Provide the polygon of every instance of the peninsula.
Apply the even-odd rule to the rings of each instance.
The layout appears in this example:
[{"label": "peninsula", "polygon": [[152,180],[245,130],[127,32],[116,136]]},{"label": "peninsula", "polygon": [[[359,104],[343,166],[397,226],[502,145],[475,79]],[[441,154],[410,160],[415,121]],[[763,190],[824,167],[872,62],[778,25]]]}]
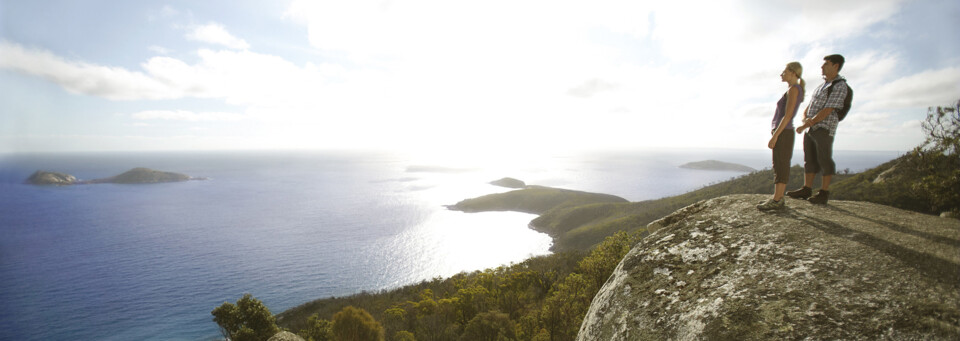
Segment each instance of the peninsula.
[{"label": "peninsula", "polygon": [[200,177],[196,178],[184,174],[154,170],[148,168],[138,167],[118,175],[112,177],[90,180],[78,180],[75,176],[63,173],[38,170],[26,179],[26,183],[36,185],[59,185],[94,184],[106,183],[129,184],[140,184],[174,182],[179,182],[193,180],[206,180],[207,178]]},{"label": "peninsula", "polygon": [[681,168],[699,170],[731,171],[746,172],[751,172],[756,171],[756,169],[740,164],[726,162],[714,160],[706,160],[704,161],[691,162],[678,166]]}]

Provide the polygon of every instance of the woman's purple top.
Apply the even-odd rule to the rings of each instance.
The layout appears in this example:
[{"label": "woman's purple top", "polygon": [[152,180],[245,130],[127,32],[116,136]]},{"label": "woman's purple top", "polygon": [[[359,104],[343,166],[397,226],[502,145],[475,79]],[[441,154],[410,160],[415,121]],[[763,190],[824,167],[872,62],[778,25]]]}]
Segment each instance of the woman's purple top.
[{"label": "woman's purple top", "polygon": [[[772,123],[772,127],[771,129],[775,130],[778,126],[785,115],[785,108],[787,104],[788,100],[788,95],[789,91],[787,91],[778,102],[774,117]],[[792,85],[798,89],[798,94],[797,99],[794,110],[795,110],[793,118],[795,118],[800,104],[804,99],[804,89],[796,84]],[[790,130],[794,129],[792,118],[787,124],[784,130]]]}]

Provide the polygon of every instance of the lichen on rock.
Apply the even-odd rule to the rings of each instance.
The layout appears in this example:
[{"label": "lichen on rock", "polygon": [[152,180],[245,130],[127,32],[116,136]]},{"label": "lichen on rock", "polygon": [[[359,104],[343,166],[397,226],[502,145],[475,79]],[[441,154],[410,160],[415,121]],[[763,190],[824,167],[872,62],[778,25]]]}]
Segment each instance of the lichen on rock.
[{"label": "lichen on rock", "polygon": [[815,206],[803,201],[789,200],[787,210],[777,213],[761,213],[753,206],[764,196],[735,195],[698,202],[650,224],[647,229],[653,232],[630,251],[595,298],[582,325],[578,340],[814,339],[957,339],[960,335],[960,222],[863,202],[832,201],[826,206]]}]

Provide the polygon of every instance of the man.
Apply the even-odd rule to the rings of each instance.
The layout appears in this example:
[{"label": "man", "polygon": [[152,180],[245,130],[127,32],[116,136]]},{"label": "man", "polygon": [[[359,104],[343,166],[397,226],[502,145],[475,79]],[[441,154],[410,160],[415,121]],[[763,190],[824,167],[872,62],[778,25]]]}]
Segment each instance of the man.
[{"label": "man", "polygon": [[[804,113],[803,124],[795,129],[799,135],[809,128],[803,138],[804,164],[805,175],[803,188],[786,193],[789,197],[800,199],[805,199],[814,204],[826,204],[829,196],[829,187],[832,177],[836,172],[836,167],[832,155],[834,138],[839,122],[838,116],[835,111],[842,108],[847,94],[846,80],[839,73],[844,63],[844,57],[837,54],[824,57],[824,62],[821,68],[825,82],[814,91],[810,102]],[[816,195],[811,197],[813,180],[818,172],[822,172],[822,188]]]}]

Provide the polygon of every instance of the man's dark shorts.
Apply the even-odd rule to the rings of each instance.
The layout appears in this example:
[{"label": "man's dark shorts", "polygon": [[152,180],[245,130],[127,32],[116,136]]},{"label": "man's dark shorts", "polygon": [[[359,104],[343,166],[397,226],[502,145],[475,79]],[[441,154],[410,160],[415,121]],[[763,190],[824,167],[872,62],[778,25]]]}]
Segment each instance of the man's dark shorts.
[{"label": "man's dark shorts", "polygon": [[775,176],[775,183],[787,184],[789,182],[790,168],[790,163],[792,158],[795,142],[795,134],[793,129],[787,129],[781,133],[773,150],[773,155],[772,159]]},{"label": "man's dark shorts", "polygon": [[833,176],[836,172],[836,167],[832,157],[832,153],[834,137],[829,135],[828,129],[817,129],[804,134],[803,144],[805,168],[805,173],[817,173],[822,171],[822,176]]}]

